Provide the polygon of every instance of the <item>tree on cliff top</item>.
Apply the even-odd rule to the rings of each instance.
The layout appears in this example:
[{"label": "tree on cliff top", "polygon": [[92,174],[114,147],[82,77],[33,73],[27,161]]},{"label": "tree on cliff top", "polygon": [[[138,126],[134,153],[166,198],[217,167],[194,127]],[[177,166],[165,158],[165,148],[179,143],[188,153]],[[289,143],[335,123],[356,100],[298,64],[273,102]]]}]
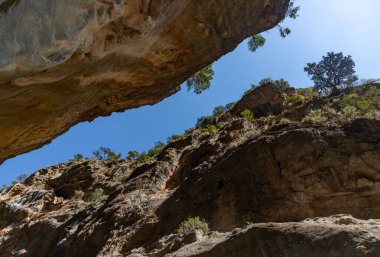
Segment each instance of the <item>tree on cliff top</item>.
[{"label": "tree on cliff top", "polygon": [[315,83],[314,89],[321,93],[336,95],[340,93],[340,89],[349,86],[359,78],[355,74],[354,66],[355,68],[355,63],[350,55],[344,56],[342,52],[338,53],[330,52],[326,54],[328,55],[322,57],[322,61],[318,63],[308,63],[304,69]]}]

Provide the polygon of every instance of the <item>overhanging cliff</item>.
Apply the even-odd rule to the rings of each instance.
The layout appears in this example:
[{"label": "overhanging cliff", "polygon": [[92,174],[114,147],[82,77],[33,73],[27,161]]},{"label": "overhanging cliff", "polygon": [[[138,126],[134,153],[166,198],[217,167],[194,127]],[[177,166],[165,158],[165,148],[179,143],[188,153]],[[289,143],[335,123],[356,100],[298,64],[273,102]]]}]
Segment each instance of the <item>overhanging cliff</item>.
[{"label": "overhanging cliff", "polygon": [[9,158],[32,150],[42,146],[66,131],[75,124],[118,111],[158,102],[177,91],[180,85],[186,78],[223,55],[231,51],[246,37],[272,28],[283,18],[289,2],[288,0],[154,0],[43,0],[39,1],[27,0],[0,0],[0,156],[0,163]]}]

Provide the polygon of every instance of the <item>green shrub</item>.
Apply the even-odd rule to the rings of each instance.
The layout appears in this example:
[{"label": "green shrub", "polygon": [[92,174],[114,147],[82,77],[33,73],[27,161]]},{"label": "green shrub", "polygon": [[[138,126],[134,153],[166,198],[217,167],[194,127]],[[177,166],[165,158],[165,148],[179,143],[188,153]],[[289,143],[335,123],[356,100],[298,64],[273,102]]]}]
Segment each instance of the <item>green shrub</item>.
[{"label": "green shrub", "polygon": [[92,204],[96,204],[100,202],[104,197],[104,190],[100,188],[96,189],[90,194],[88,198],[88,202],[90,202]]},{"label": "green shrub", "polygon": [[318,92],[313,88],[300,88],[296,89],[297,90],[295,91],[299,94],[308,98],[315,98],[320,96]]},{"label": "green shrub", "polygon": [[359,116],[361,116],[361,114],[355,106],[347,105],[347,106],[343,108],[341,112],[338,112],[329,105],[325,105],[322,109],[319,109],[313,110],[306,116],[302,119],[302,122],[319,123],[326,122],[330,120],[350,120],[355,118]]},{"label": "green shrub", "polygon": [[182,234],[187,234],[194,231],[199,230],[203,231],[205,234],[208,233],[209,229],[208,225],[205,221],[205,220],[198,218],[200,217],[196,217],[194,218],[189,218],[185,221],[184,221],[180,224],[178,230],[177,228],[177,233]]},{"label": "green shrub", "polygon": [[366,94],[368,96],[375,96],[380,95],[380,88],[379,88],[375,86],[371,86]]},{"label": "green shrub", "polygon": [[284,104],[287,106],[291,107],[296,106],[302,104],[304,100],[303,96],[299,95],[292,95],[290,96],[289,96],[285,99]]},{"label": "green shrub", "polygon": [[343,119],[348,120],[353,119],[359,116],[359,113],[356,107],[354,106],[346,106],[342,111],[342,117]]},{"label": "green shrub", "polygon": [[79,190],[75,190],[74,194],[74,198],[78,200],[83,200],[83,199],[85,195],[85,193],[83,191]]},{"label": "green shrub", "polygon": [[167,142],[170,142],[175,141],[183,137],[183,135],[179,135],[176,134],[172,135],[169,137],[168,136]]},{"label": "green shrub", "polygon": [[372,101],[364,97],[361,97],[356,94],[354,94],[344,95],[340,102],[340,104],[343,109],[349,106],[351,106],[355,107],[359,111],[360,115],[364,115],[370,112],[374,109],[377,104],[377,98]]},{"label": "green shrub", "polygon": [[380,98],[376,98],[372,100],[373,109],[374,108],[378,110],[380,110]]},{"label": "green shrub", "polygon": [[141,163],[147,163],[155,160],[155,158],[151,156],[149,156],[146,152],[142,152],[137,159],[138,162]]},{"label": "green shrub", "polygon": [[82,154],[76,154],[72,157],[74,158],[69,161],[82,161],[84,158]]},{"label": "green shrub", "polygon": [[291,120],[287,118],[281,118],[280,123],[282,124],[286,124],[291,123]]},{"label": "green shrub", "polygon": [[361,114],[363,114],[363,115],[368,113],[373,109],[371,101],[368,100],[363,98],[364,99],[357,99],[354,106],[356,107]]},{"label": "green shrub", "polygon": [[197,119],[197,122],[195,126],[196,129],[203,128],[204,128],[208,125],[210,125],[213,121],[214,117],[210,115],[208,116],[201,116],[201,117]]},{"label": "green shrub", "polygon": [[216,133],[218,131],[218,127],[214,125],[208,125],[207,127],[203,128],[202,127],[200,131],[203,133]]},{"label": "green shrub", "polygon": [[254,116],[252,112],[250,110],[246,109],[240,113],[240,116],[251,122],[254,120]]},{"label": "green shrub", "polygon": [[251,89],[253,89],[266,84],[270,83],[272,84],[278,89],[282,92],[284,92],[291,87],[289,83],[289,82],[282,78],[277,80],[274,80],[270,77],[268,77],[263,79],[257,84],[259,85],[251,85]]},{"label": "green shrub", "polygon": [[317,109],[315,110],[311,110],[309,114],[305,116],[302,120],[302,122],[307,123],[320,123],[325,122],[327,121],[327,117],[324,114],[322,109]]},{"label": "green shrub", "polygon": [[339,118],[339,114],[340,115],[334,108],[332,108],[330,104],[326,104],[328,105],[323,106],[322,110],[324,115],[329,119],[335,119]]},{"label": "green shrub", "polygon": [[125,174],[121,175],[117,177],[118,181],[119,181],[123,183],[127,181],[131,174]]},{"label": "green shrub", "polygon": [[166,146],[166,144],[160,141],[156,142],[155,142],[154,146],[150,149],[148,150],[147,155],[154,158],[155,157],[159,155]]}]

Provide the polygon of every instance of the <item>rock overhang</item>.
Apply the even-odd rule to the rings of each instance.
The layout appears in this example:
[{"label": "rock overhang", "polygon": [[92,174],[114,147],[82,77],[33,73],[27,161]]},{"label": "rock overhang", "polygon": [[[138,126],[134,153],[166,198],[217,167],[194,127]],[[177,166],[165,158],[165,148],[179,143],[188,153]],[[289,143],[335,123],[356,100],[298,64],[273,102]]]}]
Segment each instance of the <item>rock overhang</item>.
[{"label": "rock overhang", "polygon": [[246,37],[273,28],[284,16],[290,0],[241,0],[237,1],[215,0],[206,1],[194,0],[161,1],[125,0],[100,1],[96,0],[77,0],[73,1],[51,0],[36,1],[30,0],[3,0],[0,4],[3,9],[0,16],[0,33],[2,37],[0,44],[0,129],[0,163],[9,158],[38,148],[60,135],[79,122],[91,120],[99,116],[105,116],[118,111],[156,103],[176,92],[183,81],[195,72],[232,50]]}]

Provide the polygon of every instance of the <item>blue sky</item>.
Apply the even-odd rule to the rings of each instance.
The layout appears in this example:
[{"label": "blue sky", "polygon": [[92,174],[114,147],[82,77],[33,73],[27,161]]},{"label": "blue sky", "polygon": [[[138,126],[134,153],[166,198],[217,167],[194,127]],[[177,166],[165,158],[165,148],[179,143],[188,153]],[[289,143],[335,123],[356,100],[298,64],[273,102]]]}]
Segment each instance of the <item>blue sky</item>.
[{"label": "blue sky", "polygon": [[295,87],[302,87],[313,86],[311,82],[303,71],[306,63],[320,60],[328,51],[342,52],[346,55],[350,54],[355,61],[357,74],[362,78],[380,78],[380,35],[379,31],[380,19],[380,0],[306,0],[295,2],[301,6],[300,16],[297,20],[287,23],[292,29],[292,33],[287,39],[282,39],[278,34],[277,30],[263,33],[267,38],[266,46],[255,53],[248,52],[245,41],[234,51],[223,57],[214,64],[215,74],[211,89],[198,96],[188,91],[183,86],[183,90],[158,104],[114,114],[109,117],[99,118],[91,123],[81,123],[45,147],[9,160],[0,166],[0,185],[10,183],[18,175],[22,173],[31,173],[43,167],[67,161],[77,152],[90,157],[91,151],[103,146],[107,146],[116,151],[122,153],[124,157],[129,150],[143,151],[148,149],[158,140],[165,141],[169,135],[182,133],[185,129],[193,126],[197,118],[203,115],[210,114],[215,106],[238,100],[251,84],[256,83],[263,78],[270,76],[275,79],[285,78]]}]

